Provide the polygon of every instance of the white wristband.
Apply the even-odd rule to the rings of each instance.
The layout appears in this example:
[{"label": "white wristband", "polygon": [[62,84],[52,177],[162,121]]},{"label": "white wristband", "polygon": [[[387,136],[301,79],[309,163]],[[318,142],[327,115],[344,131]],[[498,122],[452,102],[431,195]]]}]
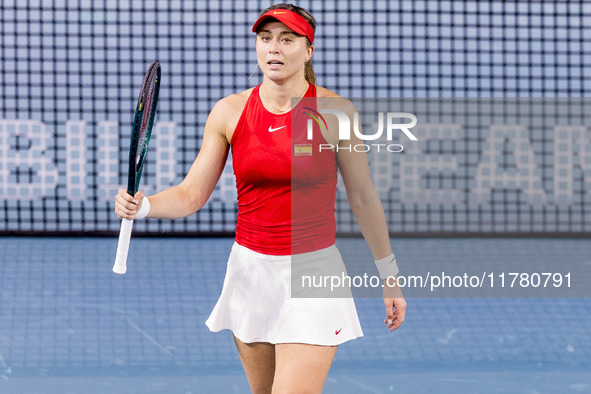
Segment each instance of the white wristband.
[{"label": "white wristband", "polygon": [[396,261],[395,254],[390,254],[392,255],[386,257],[379,260],[374,260],[379,273],[381,279],[387,279],[388,277],[392,277],[396,275],[399,271]]},{"label": "white wristband", "polygon": [[142,204],[135,217],[135,219],[141,219],[145,218],[148,214],[150,210],[150,203],[147,197],[143,197]]}]

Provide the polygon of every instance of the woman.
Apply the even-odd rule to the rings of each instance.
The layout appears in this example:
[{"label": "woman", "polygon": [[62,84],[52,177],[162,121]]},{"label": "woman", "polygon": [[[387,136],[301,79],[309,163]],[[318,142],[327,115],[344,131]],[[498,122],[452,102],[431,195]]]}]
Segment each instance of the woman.
[{"label": "woman", "polygon": [[[383,208],[371,180],[366,155],[345,149],[362,141],[355,138],[339,141],[333,124],[303,144],[294,144],[299,137],[293,125],[301,105],[292,106],[292,97],[310,101],[319,98],[340,98],[335,93],[316,85],[311,63],[316,22],[313,17],[301,8],[286,3],[266,9],[255,23],[257,61],[264,75],[262,85],[222,99],[213,108],[206,123],[202,147],[188,174],[181,184],[146,198],[141,191],[131,198],[122,188],[116,196],[115,211],[120,218],[179,218],[191,215],[204,206],[222,173],[230,148],[237,181],[239,211],[236,228],[236,241],[231,252],[222,294],[206,324],[213,331],[231,329],[252,391],[256,393],[321,392],[338,344],[363,335],[352,298],[290,298],[291,263],[297,260],[317,266],[327,264],[342,265],[342,260],[334,244],[335,232],[334,213],[337,163],[342,175],[350,204],[383,278],[398,273],[391,249]],[[398,328],[404,319],[406,304],[399,288],[384,286],[385,323],[391,332]],[[323,149],[320,153],[315,150],[323,142],[343,149]]]}]

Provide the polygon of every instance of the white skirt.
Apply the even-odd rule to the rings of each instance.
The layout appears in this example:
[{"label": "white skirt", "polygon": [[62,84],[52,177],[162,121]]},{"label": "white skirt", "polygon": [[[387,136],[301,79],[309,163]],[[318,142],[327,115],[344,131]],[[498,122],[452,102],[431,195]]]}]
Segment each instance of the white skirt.
[{"label": "white skirt", "polygon": [[[330,346],[334,346],[363,335],[353,298],[291,298],[291,266],[292,256],[277,256],[258,253],[238,244],[234,243],[227,265],[227,270],[221,295],[206,323],[209,329],[215,333],[227,328],[244,343],[265,342],[274,344],[285,343],[300,343]],[[305,260],[322,264],[329,260],[345,268],[338,248],[334,245],[328,248],[298,255],[298,261]]]}]

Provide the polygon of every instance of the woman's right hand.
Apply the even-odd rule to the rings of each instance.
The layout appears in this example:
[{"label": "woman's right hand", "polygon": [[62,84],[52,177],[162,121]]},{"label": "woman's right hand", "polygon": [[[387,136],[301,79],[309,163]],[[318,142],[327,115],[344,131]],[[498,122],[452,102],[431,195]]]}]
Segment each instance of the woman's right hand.
[{"label": "woman's right hand", "polygon": [[129,195],[125,189],[119,189],[118,193],[115,197],[115,212],[119,218],[133,220],[141,207],[144,195],[143,191],[139,191],[133,196]]}]

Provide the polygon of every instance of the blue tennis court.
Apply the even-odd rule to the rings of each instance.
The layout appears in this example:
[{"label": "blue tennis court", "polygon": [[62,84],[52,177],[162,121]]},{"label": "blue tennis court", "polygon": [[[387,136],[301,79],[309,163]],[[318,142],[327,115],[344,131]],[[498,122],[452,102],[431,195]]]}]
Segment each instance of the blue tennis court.
[{"label": "blue tennis court", "polygon": [[[241,393],[250,391],[229,332],[210,333],[204,323],[221,289],[227,256],[233,240],[229,238],[137,238],[132,241],[129,272],[123,276],[112,274],[111,268],[116,246],[115,238],[49,238],[1,237],[0,267],[0,393]],[[369,298],[356,300],[365,336],[340,346],[325,387],[326,393],[503,393],[591,392],[591,337],[589,333],[591,306],[589,299],[555,298],[409,298],[407,317],[401,329],[391,335],[384,329],[382,300]],[[499,255],[530,251],[534,259],[553,250],[565,260],[590,264],[591,244],[588,240],[534,239],[409,239],[393,240],[402,271],[431,255],[456,256],[459,264],[482,257],[477,250],[498,250]],[[344,256],[354,255],[363,241],[359,239],[339,239],[338,244]]]}]

